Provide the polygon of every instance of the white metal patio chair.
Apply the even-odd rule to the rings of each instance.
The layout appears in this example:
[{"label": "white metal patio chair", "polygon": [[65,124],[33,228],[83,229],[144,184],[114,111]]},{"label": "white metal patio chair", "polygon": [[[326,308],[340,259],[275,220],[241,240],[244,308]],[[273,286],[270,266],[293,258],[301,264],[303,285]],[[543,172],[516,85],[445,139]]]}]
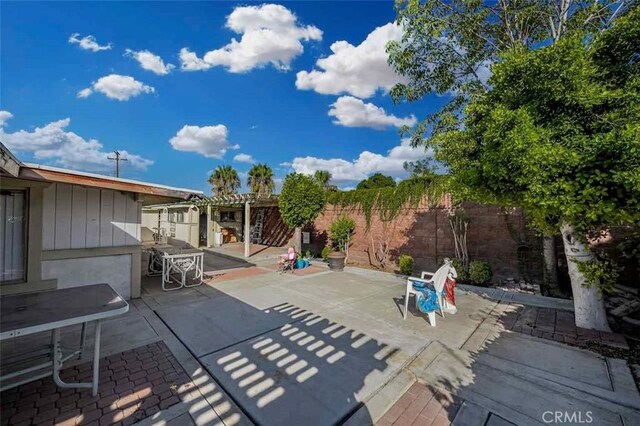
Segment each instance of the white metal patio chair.
[{"label": "white metal patio chair", "polygon": [[[407,279],[406,287],[404,317],[402,318],[406,319],[409,305],[409,299],[411,295],[415,296],[417,307],[418,295],[419,292],[413,288],[413,282],[417,281],[433,287],[436,292],[436,295],[440,309],[440,313],[444,318],[444,309],[443,311],[444,302],[442,297],[442,293],[447,277],[456,278],[457,274],[454,267],[453,269],[451,260],[445,258],[445,262],[435,273],[423,271],[420,278],[411,277]],[[429,321],[432,326],[436,326],[435,312],[430,312],[428,315]]]}]

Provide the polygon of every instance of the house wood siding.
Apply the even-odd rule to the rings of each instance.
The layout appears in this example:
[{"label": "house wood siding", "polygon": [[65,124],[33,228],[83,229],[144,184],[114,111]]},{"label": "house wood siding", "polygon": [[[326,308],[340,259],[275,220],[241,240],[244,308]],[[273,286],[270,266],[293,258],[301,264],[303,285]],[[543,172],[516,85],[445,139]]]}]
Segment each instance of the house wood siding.
[{"label": "house wood siding", "polygon": [[102,190],[75,185],[60,183],[55,183],[44,189],[43,208],[42,250],[53,250],[78,249],[136,245],[140,243],[140,230],[141,204],[135,200],[135,194],[111,190]]},{"label": "house wood siding", "polygon": [[25,243],[24,239],[25,235],[25,201],[26,193],[23,191],[3,191],[0,201],[0,281],[11,281],[23,279],[25,274]]}]

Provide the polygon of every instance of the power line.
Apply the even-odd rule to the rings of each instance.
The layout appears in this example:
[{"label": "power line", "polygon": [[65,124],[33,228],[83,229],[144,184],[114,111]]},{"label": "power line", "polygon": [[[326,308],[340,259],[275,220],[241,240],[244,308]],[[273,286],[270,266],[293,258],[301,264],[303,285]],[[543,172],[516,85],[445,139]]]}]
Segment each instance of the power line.
[{"label": "power line", "polygon": [[116,150],[115,152],[114,150],[115,157],[108,157],[109,160],[111,160],[115,161],[115,176],[119,178],[119,163],[122,161],[128,161],[128,159],[126,158],[122,158],[120,152]]}]

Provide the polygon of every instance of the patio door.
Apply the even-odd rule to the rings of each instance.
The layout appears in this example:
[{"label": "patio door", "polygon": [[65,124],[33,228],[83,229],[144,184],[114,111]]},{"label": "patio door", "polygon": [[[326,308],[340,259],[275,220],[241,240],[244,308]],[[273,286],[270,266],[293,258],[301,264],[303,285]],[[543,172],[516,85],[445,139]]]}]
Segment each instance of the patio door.
[{"label": "patio door", "polygon": [[25,281],[26,239],[26,191],[4,190],[0,192],[0,283]]}]

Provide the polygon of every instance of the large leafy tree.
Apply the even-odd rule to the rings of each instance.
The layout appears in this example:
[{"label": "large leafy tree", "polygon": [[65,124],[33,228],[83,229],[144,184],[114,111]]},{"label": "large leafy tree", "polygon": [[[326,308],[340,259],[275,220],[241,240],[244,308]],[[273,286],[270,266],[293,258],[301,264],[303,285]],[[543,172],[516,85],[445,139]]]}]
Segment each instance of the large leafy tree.
[{"label": "large leafy tree", "polygon": [[279,207],[281,216],[285,224],[295,229],[295,250],[301,252],[301,228],[315,219],[325,207],[325,191],[320,187],[312,176],[298,173],[291,173],[285,177],[279,199]]},{"label": "large leafy tree", "polygon": [[[501,61],[501,54],[517,47],[527,50],[552,44],[568,32],[584,29],[592,33],[608,28],[616,17],[624,13],[633,2],[622,0],[517,0],[509,1],[499,0],[494,2],[458,0],[396,0],[398,24],[404,27],[404,36],[401,42],[392,42],[388,45],[389,61],[398,73],[405,76],[405,82],[394,87],[390,93],[396,102],[417,100],[431,93],[437,93],[449,99],[444,106],[410,129],[412,145],[431,147],[437,135],[461,128],[465,107],[472,97],[487,92],[491,65]],[[544,234],[545,283],[552,290],[557,287],[556,256],[553,234],[548,229]],[[482,191],[487,197],[478,201],[499,202],[489,191]],[[458,199],[466,194],[457,193]]]},{"label": "large leafy tree", "polygon": [[361,181],[357,184],[357,189],[374,189],[388,187],[395,187],[396,183],[392,177],[380,173],[376,173],[365,179]]},{"label": "large leafy tree", "polygon": [[[415,101],[431,93],[437,93],[449,99],[444,106],[417,124],[411,133],[412,146],[430,145],[430,137],[460,127],[464,108],[473,94],[484,93],[489,87],[487,83],[491,64],[500,61],[501,53],[517,47],[529,49],[553,43],[561,38],[566,32],[577,29],[596,31],[608,27],[634,0],[500,0],[494,1],[472,0],[396,0],[397,23],[404,27],[404,36],[400,42],[391,42],[388,47],[390,63],[407,82],[396,85],[390,93],[396,102],[404,100]],[[555,243],[552,234],[544,233],[545,283],[553,290],[557,287]],[[486,199],[490,203],[496,200]]]},{"label": "large leafy tree", "polygon": [[212,194],[219,196],[228,195],[237,193],[241,183],[236,170],[229,165],[222,166],[219,166],[213,171],[208,180],[212,188]]},{"label": "large leafy tree", "polygon": [[449,97],[444,107],[419,122],[411,133],[413,146],[424,145],[432,135],[458,127],[463,116],[462,111],[472,94],[485,92],[489,87],[487,83],[491,64],[500,61],[500,54],[516,47],[530,49],[555,42],[568,31],[579,29],[595,31],[609,27],[615,18],[625,11],[631,2],[627,0],[500,0],[494,1],[470,0],[396,0],[397,22],[404,29],[402,41],[391,41],[387,47],[390,63],[398,73],[405,77],[405,82],[398,84],[391,89],[391,96],[396,102],[418,100],[431,93],[436,93]]},{"label": "large leafy tree", "polygon": [[635,222],[640,218],[640,83],[640,9],[634,8],[619,18],[610,29],[597,33],[581,31],[570,32],[553,44],[532,51],[518,46],[502,56],[501,61],[493,66],[489,92],[472,97],[465,109],[462,127],[441,132],[431,138],[437,157],[450,168],[454,185],[466,191],[468,197],[492,198],[506,204],[520,205],[531,216],[538,228],[562,233],[574,299],[576,323],[580,327],[607,330],[608,326],[601,292],[612,280],[611,265],[598,259],[588,246],[587,237],[598,235],[609,226]]},{"label": "large leafy tree", "polygon": [[275,186],[272,169],[266,164],[256,164],[248,172],[247,184],[253,194],[254,194],[258,197],[268,197],[273,193]]}]

